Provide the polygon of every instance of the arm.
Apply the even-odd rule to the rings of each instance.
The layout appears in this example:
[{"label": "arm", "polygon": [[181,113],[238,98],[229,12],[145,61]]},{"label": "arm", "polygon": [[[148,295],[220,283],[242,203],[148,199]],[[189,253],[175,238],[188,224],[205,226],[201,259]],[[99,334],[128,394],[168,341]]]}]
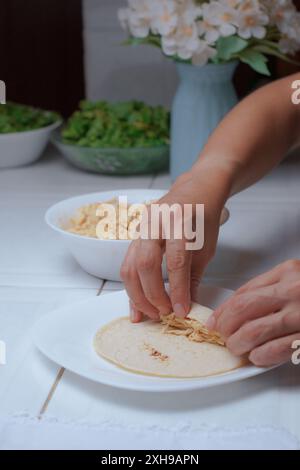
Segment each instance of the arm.
[{"label": "arm", "polygon": [[[300,144],[300,105],[293,104],[291,98],[293,92],[291,85],[293,81],[300,78],[300,74],[296,74],[273,83],[260,89],[246,98],[227,115],[209,139],[194,169],[197,173],[208,166],[212,169],[223,167],[227,170],[231,188],[230,194],[236,193],[258,181],[284,158],[289,150]],[[225,186],[229,183],[224,181]]]},{"label": "arm", "polygon": [[[143,313],[155,319],[172,309],[178,316],[185,316],[190,308],[190,301],[207,264],[214,254],[218,236],[220,214],[228,197],[254,183],[261,178],[284,158],[288,151],[300,142],[300,106],[292,104],[291,97],[292,93],[291,84],[293,80],[299,79],[300,75],[297,74],[262,88],[249,96],[228,114],[209,139],[200,157],[191,170],[178,178],[168,193],[160,202],[168,204],[205,203],[205,247],[198,251],[188,252],[184,250],[182,240],[136,240],[131,244],[121,270],[121,275],[130,299],[132,321],[140,321]],[[165,292],[161,271],[162,256],[166,254],[170,288],[170,294]]]}]

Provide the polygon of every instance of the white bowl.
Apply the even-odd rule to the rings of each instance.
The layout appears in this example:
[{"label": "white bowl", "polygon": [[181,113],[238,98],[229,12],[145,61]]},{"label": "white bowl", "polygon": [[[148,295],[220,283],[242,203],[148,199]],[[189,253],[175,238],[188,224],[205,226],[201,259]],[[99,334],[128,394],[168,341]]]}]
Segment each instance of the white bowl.
[{"label": "white bowl", "polygon": [[[104,240],[87,237],[71,233],[63,229],[79,208],[88,204],[102,201],[106,201],[112,198],[120,196],[127,196],[129,203],[140,203],[161,198],[167,191],[162,190],[140,189],[124,190],[126,189],[88,194],[70,198],[62,201],[49,208],[45,216],[46,223],[54,230],[61,235],[67,248],[72,254],[80,266],[87,272],[92,275],[103,279],[115,281],[120,281],[120,269],[124,258],[131,242],[130,240]],[[224,209],[220,223],[225,223],[229,216],[227,209]],[[166,280],[167,275],[165,263],[163,263],[163,275]]]},{"label": "white bowl", "polygon": [[68,232],[60,227],[66,225],[80,207],[91,203],[109,200],[120,195],[128,197],[128,203],[142,203],[149,200],[162,198],[166,191],[158,190],[147,190],[143,189],[125,190],[126,189],[87,194],[67,199],[56,204],[47,210],[45,218],[47,224],[61,235],[64,241],[66,246],[79,264],[86,272],[102,279],[120,281],[120,268],[131,241],[129,240],[104,240],[82,236]]},{"label": "white bowl", "polygon": [[0,134],[0,168],[6,168],[22,166],[32,163],[40,157],[48,142],[51,132],[62,123],[58,121],[50,125],[34,130],[14,133]]}]

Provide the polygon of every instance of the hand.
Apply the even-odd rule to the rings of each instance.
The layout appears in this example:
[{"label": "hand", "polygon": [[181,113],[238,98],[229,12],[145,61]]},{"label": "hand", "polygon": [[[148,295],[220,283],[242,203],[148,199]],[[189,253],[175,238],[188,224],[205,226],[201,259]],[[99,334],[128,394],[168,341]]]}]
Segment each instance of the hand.
[{"label": "hand", "polygon": [[[181,176],[159,203],[171,205],[175,203],[182,205],[186,203],[192,204],[205,203],[205,244],[203,249],[196,251],[185,251],[185,240],[174,239],[171,232],[171,239],[166,240],[161,236],[159,240],[139,239],[132,242],[126,256],[121,269],[121,276],[130,299],[131,320],[138,323],[144,314],[154,320],[159,320],[160,314],[167,314],[172,311],[177,315],[183,317],[187,315],[190,309],[191,298],[198,284],[204,269],[214,254],[218,235],[220,217],[225,201],[225,196],[222,192],[221,174],[218,180],[219,194],[216,189],[216,181],[212,182],[211,175],[214,173],[210,167],[207,171],[202,167],[201,173],[191,172]],[[170,287],[169,294],[165,289],[162,274],[162,261],[165,253]],[[164,232],[164,227],[160,226],[160,234]],[[215,174],[219,173],[216,169]]]},{"label": "hand", "polygon": [[270,271],[255,278],[237,290],[235,294],[215,311],[207,322],[207,326],[218,331],[226,341],[226,345],[232,353],[239,356],[247,354],[251,362],[257,366],[270,366],[280,364],[290,360],[293,352],[292,346],[293,342],[300,339],[300,260],[289,260],[277,266]]}]

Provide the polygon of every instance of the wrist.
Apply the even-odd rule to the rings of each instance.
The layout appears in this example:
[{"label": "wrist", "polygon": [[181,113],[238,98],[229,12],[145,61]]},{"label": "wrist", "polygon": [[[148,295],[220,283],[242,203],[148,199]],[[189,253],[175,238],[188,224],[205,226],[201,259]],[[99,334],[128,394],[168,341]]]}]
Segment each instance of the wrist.
[{"label": "wrist", "polygon": [[210,201],[212,198],[221,210],[232,193],[232,189],[234,186],[234,181],[235,173],[234,166],[230,163],[226,161],[220,161],[220,158],[216,159],[202,156],[199,159],[190,170],[190,177],[193,182],[199,189],[200,192],[203,184],[209,196]]}]

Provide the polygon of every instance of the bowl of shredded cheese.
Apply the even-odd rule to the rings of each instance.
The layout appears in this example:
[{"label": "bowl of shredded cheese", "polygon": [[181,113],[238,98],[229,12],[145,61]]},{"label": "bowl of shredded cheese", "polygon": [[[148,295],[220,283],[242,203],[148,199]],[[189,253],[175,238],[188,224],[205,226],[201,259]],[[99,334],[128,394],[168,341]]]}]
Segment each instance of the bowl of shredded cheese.
[{"label": "bowl of shredded cheese", "polygon": [[141,218],[143,209],[149,202],[160,199],[166,192],[162,190],[136,189],[130,190],[126,189],[94,193],[78,196],[61,201],[48,209],[45,218],[47,224],[60,235],[69,251],[82,268],[90,274],[105,280],[120,281],[120,269],[125,256]]},{"label": "bowl of shredded cheese", "polygon": [[[105,280],[120,281],[120,269],[130,244],[132,240],[140,236],[140,223],[144,212],[147,206],[163,197],[166,191],[146,189],[133,189],[129,190],[118,190],[87,194],[70,198],[62,201],[49,208],[45,217],[47,224],[60,235],[69,251],[82,268],[88,273]],[[229,216],[228,210],[224,208],[221,219],[220,224],[225,223]],[[165,261],[162,266],[164,279],[168,278]]]}]

